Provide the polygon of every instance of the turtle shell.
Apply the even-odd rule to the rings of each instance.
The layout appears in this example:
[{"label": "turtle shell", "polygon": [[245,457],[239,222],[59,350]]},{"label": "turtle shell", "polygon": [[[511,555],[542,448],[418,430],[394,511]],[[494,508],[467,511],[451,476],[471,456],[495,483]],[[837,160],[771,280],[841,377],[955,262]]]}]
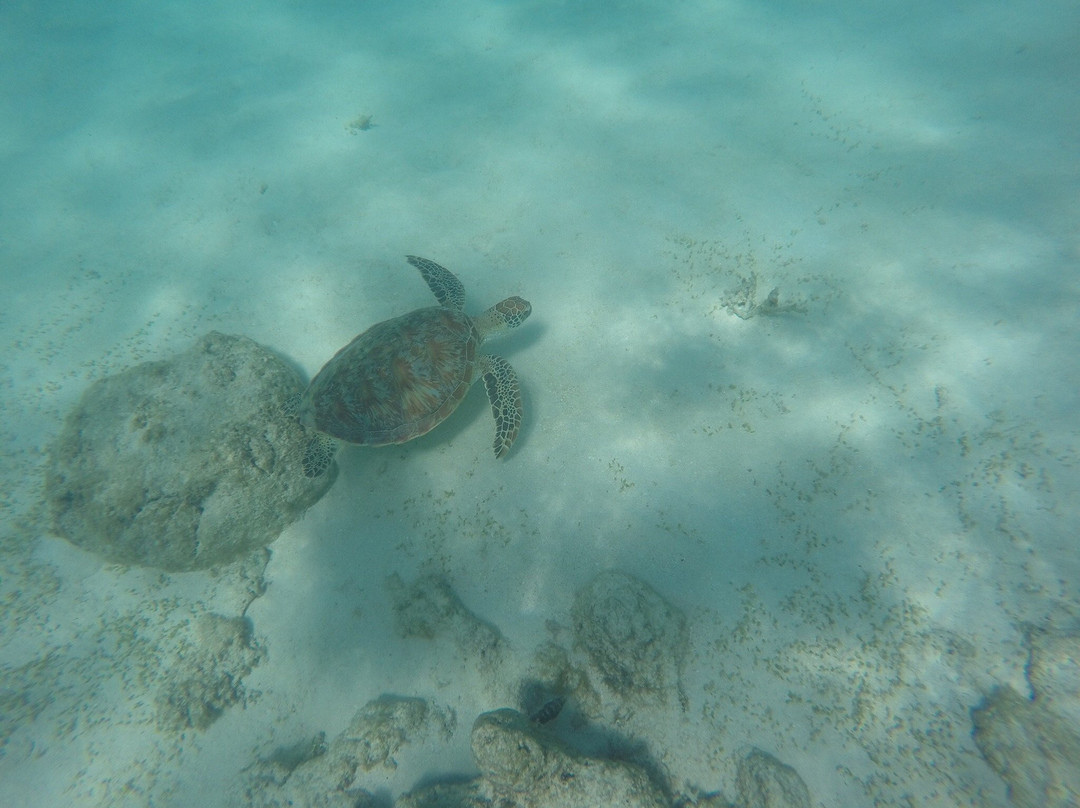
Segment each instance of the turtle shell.
[{"label": "turtle shell", "polygon": [[431,430],[452,413],[465,396],[475,377],[477,349],[481,341],[473,322],[465,313],[441,307],[424,308],[374,325],[339,351],[318,373],[304,395],[299,412],[301,423],[347,442],[373,446],[406,442]]}]

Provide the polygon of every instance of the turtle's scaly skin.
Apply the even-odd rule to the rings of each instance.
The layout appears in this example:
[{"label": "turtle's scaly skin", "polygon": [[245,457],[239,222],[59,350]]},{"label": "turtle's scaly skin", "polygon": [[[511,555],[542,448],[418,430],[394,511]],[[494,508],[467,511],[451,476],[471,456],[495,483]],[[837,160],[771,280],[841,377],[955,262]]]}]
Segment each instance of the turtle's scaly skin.
[{"label": "turtle's scaly skin", "polygon": [[[508,298],[473,319],[464,312],[465,291],[455,275],[430,260],[408,256],[410,263],[417,267],[441,305],[425,308],[376,324],[339,351],[316,376],[302,398],[298,411],[302,423],[328,436],[351,443],[374,446],[405,442],[431,431],[457,408],[475,380],[483,377],[496,422],[495,455],[501,458],[510,448],[519,431],[523,412],[517,377],[503,358],[478,353],[483,340],[520,325],[531,313],[530,303],[518,297]],[[315,443],[305,463],[309,476],[317,476],[328,464],[325,441]]]}]

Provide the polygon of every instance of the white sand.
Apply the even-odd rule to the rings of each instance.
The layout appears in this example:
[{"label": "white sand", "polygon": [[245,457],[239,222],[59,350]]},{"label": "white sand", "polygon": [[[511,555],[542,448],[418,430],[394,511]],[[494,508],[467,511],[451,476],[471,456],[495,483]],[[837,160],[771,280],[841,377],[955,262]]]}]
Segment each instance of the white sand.
[{"label": "white sand", "polygon": [[[637,710],[617,730],[647,742],[679,793],[733,788],[734,754],[757,745],[798,769],[818,804],[1005,805],[1004,787],[972,744],[969,710],[997,683],[1025,691],[1023,629],[1077,609],[1078,198],[1076,6],[1056,1],[941,9],[941,4],[567,3],[243,3],[4,4],[0,9],[0,326],[3,343],[3,536],[0,711],[21,716],[0,746],[0,805],[226,805],[243,769],[275,748],[322,730],[332,738],[363,703],[386,692],[430,698],[457,711],[458,730],[448,744],[403,750],[396,767],[363,774],[360,786],[394,796],[428,775],[469,773],[468,729],[477,713],[509,704],[518,671],[493,684],[446,644],[396,636],[384,579],[443,573],[469,608],[504,632],[521,662],[567,618],[573,592],[599,571],[616,567],[644,579],[688,614],[693,647],[684,682],[690,709]],[[344,449],[335,488],[273,545],[266,593],[247,610],[268,656],[244,681],[250,696],[203,733],[163,734],[126,684],[122,627],[154,638],[195,609],[238,613],[234,578],[111,568],[45,533],[39,506],[43,451],[90,380],[181,350],[211,328],[246,335],[289,356],[309,375],[361,329],[431,301],[403,254],[430,256],[461,276],[473,312],[515,293],[534,305],[526,326],[490,349],[510,358],[525,386],[527,425],[507,461],[490,456],[492,424],[480,390],[438,431],[397,449]],[[800,312],[740,319],[753,278],[759,304],[773,287]]]}]

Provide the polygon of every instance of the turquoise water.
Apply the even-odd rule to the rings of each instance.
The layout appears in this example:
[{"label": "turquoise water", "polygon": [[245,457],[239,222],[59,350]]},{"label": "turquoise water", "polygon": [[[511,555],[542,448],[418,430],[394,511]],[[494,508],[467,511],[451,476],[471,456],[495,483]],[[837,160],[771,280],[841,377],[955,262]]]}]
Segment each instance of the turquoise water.
[{"label": "turquoise water", "polygon": [[[290,788],[325,789],[326,781],[293,774],[330,759],[357,712],[384,694],[428,700],[429,715],[348,781],[386,804],[422,783],[477,774],[469,733],[478,714],[506,706],[530,713],[526,684],[536,680],[567,703],[547,730],[583,753],[628,758],[648,769],[671,803],[687,805],[713,791],[737,799],[737,763],[756,747],[797,770],[815,806],[1009,804],[995,732],[976,729],[972,711],[1011,690],[1074,727],[1080,714],[1080,557],[1078,553],[1077,355],[1080,14],[1073,3],[747,3],[53,3],[0,6],[0,330],[4,336],[0,671],[0,803],[7,805],[272,805]],[[431,257],[460,277],[473,315],[511,294],[531,302],[531,319],[489,348],[511,362],[521,381],[525,421],[511,454],[494,459],[490,410],[479,388],[436,430],[400,447],[342,447],[332,488],[263,553],[212,570],[163,572],[81,549],[60,536],[42,488],[69,416],[93,382],[185,351],[212,330],[251,338],[306,379],[367,326],[435,302],[405,254]],[[614,684],[588,627],[590,581],[613,569],[644,583],[685,620],[685,643],[645,644],[640,632],[682,636],[639,615],[625,645],[638,673]],[[1069,770],[1073,740],[1040,712],[1028,735],[1054,735],[1043,762]],[[177,400],[202,400],[198,385],[160,394],[161,426],[187,439]],[[144,473],[139,464],[105,462],[94,492]],[[1019,743],[1032,794],[1050,788]],[[252,388],[224,386],[240,402]]]}]

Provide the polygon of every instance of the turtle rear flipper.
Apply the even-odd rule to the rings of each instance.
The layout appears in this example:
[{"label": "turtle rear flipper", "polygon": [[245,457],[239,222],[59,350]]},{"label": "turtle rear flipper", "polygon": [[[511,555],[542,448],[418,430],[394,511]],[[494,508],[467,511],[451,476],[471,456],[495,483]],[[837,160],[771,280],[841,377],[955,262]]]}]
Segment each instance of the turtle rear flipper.
[{"label": "turtle rear flipper", "polygon": [[321,477],[327,470],[332,462],[337,449],[338,442],[330,436],[320,432],[315,432],[305,450],[302,460],[304,475],[309,478]]},{"label": "turtle rear flipper", "polygon": [[518,379],[510,364],[500,356],[480,355],[479,360],[479,370],[482,376],[491,406],[496,428],[493,450],[497,458],[501,458],[508,452],[517,436],[521,425],[523,409]]}]

